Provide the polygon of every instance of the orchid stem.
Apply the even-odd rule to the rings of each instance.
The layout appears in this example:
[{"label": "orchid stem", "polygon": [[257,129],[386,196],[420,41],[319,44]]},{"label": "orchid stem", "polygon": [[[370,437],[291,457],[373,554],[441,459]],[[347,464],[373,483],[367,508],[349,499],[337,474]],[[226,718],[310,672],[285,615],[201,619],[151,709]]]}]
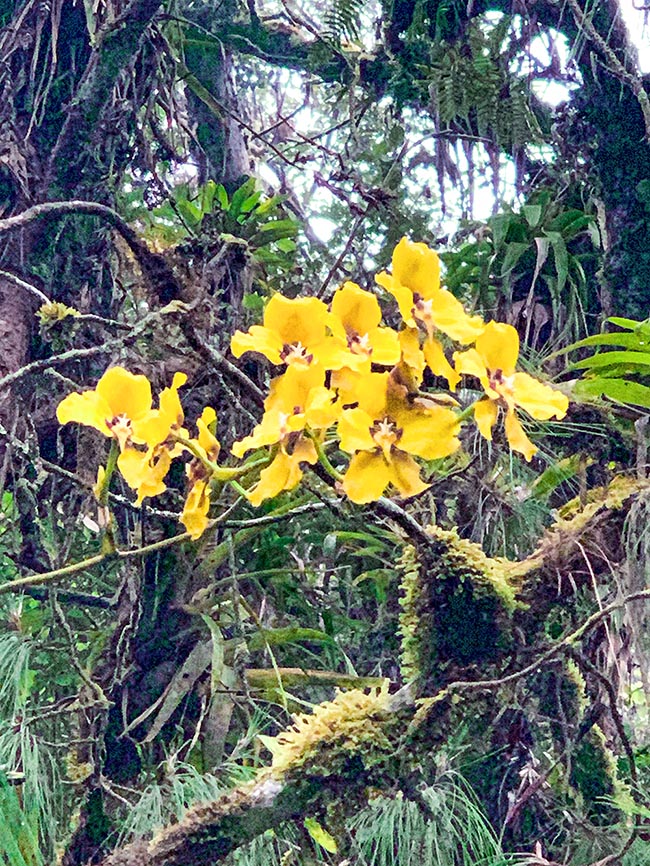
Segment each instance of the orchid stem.
[{"label": "orchid stem", "polygon": [[105,469],[100,489],[98,492],[97,498],[98,502],[101,507],[106,507],[108,502],[108,497],[111,480],[115,470],[120,453],[119,445],[113,438]]},{"label": "orchid stem", "polygon": [[326,454],[322,444],[315,435],[308,432],[306,433],[312,441],[316,450],[319,462],[331,477],[337,481],[342,482],[344,477],[333,465]]},{"label": "orchid stem", "polygon": [[262,460],[252,462],[239,467],[221,467],[206,458],[192,440],[186,438],[175,434],[173,438],[177,442],[183,445],[203,466],[210,474],[211,478],[217,481],[225,481],[230,482],[266,462],[266,457]]}]

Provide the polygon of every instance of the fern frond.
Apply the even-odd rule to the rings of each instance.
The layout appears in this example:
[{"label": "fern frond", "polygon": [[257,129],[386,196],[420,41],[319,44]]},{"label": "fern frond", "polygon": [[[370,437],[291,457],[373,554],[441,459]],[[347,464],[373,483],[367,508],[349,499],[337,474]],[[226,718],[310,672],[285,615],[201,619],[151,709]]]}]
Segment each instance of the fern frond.
[{"label": "fern frond", "polygon": [[337,43],[344,41],[357,41],[360,35],[361,13],[364,7],[364,0],[332,0],[331,4],[325,14],[324,19],[324,39]]}]

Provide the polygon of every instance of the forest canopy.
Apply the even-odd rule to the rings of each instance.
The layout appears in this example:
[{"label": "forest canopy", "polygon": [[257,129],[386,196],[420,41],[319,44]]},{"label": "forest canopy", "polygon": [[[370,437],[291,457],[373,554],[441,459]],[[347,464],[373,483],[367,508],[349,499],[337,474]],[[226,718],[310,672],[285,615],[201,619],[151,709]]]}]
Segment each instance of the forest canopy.
[{"label": "forest canopy", "polygon": [[5,866],[267,866],[427,866],[640,866],[650,861],[650,713],[648,420],[650,412],[650,40],[641,10],[602,0],[522,3],[445,0],[0,0],[0,865]]}]

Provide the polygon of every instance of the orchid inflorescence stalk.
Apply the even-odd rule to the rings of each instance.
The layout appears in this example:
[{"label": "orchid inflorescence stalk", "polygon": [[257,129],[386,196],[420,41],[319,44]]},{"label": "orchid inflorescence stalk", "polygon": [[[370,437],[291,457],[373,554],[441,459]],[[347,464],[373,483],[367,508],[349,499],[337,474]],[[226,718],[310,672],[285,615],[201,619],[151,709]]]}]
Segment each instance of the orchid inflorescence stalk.
[{"label": "orchid inflorescence stalk", "polygon": [[[349,281],[337,290],[329,306],[315,297],[289,299],[276,293],[267,304],[262,324],[235,333],[230,344],[235,357],[257,351],[284,371],[272,379],[260,423],[231,449],[237,459],[252,451],[264,456],[236,467],[220,467],[215,410],[206,406],[196,423],[196,437],[188,432],[178,391],[188,380],[184,373],[175,373],[171,386],[159,393],[158,408],[153,408],[151,384],[146,377],[116,366],[106,371],[94,389],[69,395],[60,403],[56,414],[61,424],[72,421],[89,425],[112,439],[120,454],[114,462],[127,484],[137,492],[137,504],[166,490],[165,479],[173,460],[187,454],[187,495],[180,519],[192,538],[199,538],[207,526],[211,492],[217,482],[237,484],[253,475],[256,480],[244,493],[254,506],[300,484],[305,464],[321,464],[351,501],[361,504],[377,500],[390,487],[406,498],[427,489],[417,457],[427,461],[449,456],[460,448],[459,432],[463,422],[472,415],[481,434],[489,440],[500,413],[504,413],[506,438],[511,448],[530,460],[537,450],[524,431],[516,411],[518,407],[539,421],[565,417],[569,399],[560,391],[516,369],[520,341],[515,327],[468,314],[459,300],[441,286],[438,255],[424,244],[401,239],[393,253],[391,274],[381,272],[375,280],[396,299],[404,326],[398,331],[383,324],[380,305],[374,294]],[[453,393],[464,375],[479,380],[485,394],[469,410],[461,411]],[[426,368],[448,382],[448,392],[432,393],[421,389]],[[326,452],[336,446],[351,458],[344,472],[336,470]],[[97,489],[103,498],[111,477],[100,467]]]}]

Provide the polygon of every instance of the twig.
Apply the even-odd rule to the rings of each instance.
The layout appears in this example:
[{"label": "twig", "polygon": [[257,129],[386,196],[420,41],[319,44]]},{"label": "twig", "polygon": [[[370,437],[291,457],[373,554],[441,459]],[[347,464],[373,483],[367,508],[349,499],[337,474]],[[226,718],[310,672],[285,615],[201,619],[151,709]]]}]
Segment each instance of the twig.
[{"label": "twig", "polygon": [[[101,553],[77,562],[49,571],[26,576],[0,584],[0,595],[17,591],[22,591],[26,587],[38,586],[69,575],[85,571],[103,562],[134,559],[165,549],[183,541],[191,540],[188,532],[184,532],[132,550],[119,550]],[[316,510],[324,505],[320,503],[314,503],[278,514],[273,514],[240,522],[230,521],[225,525],[233,526],[237,525],[246,528],[276,522],[282,519],[292,518],[295,514],[308,510]],[[221,518],[217,517],[208,522],[208,529],[221,524]]]},{"label": "twig", "polygon": [[264,404],[265,396],[261,389],[242,371],[236,366],[226,359],[222,353],[215,347],[211,345],[199,334],[193,328],[191,337],[188,333],[188,328],[184,329],[186,337],[191,341],[196,349],[208,359],[221,371],[227,374],[239,382],[256,402],[261,406]]},{"label": "twig", "polygon": [[637,100],[643,116],[646,134],[646,141],[650,143],[650,98],[644,88],[643,79],[626,68],[611,47],[597,30],[590,19],[579,5],[578,0],[567,0],[568,5],[572,12],[577,24],[597,47],[604,56],[609,64],[614,75],[629,86]]},{"label": "twig", "polygon": [[357,232],[365,217],[365,213],[357,215],[357,216],[351,228],[349,236],[343,249],[329,270],[323,282],[315,296],[321,299],[329,287],[330,282],[334,275],[341,266],[343,260],[352,246]]},{"label": "twig", "polygon": [[[60,602],[91,607],[103,609],[111,609],[114,605],[114,599],[107,597],[58,589],[57,592],[57,597]],[[24,588],[24,594],[42,601],[47,601],[50,596],[50,590],[47,588],[29,586]]]},{"label": "twig", "polygon": [[101,218],[119,232],[135,256],[143,272],[159,292],[160,297],[165,301],[180,297],[181,291],[177,279],[169,265],[162,255],[152,252],[120,215],[110,207],[94,202],[82,200],[67,200],[69,201],[47,202],[35,205],[16,215],[0,220],[0,233],[19,229],[36,219],[48,216],[58,217],[73,214],[80,214]]},{"label": "twig", "polygon": [[111,354],[117,349],[133,341],[154,321],[162,314],[179,311],[178,306],[170,310],[170,305],[147,315],[127,333],[96,346],[78,349],[72,349],[52,357],[32,362],[0,378],[0,390],[29,375],[40,372],[65,363],[103,353]]},{"label": "twig", "polygon": [[520,670],[496,679],[457,681],[453,681],[434,695],[420,700],[425,713],[432,706],[449,697],[452,692],[460,692],[496,689],[517,681],[529,675],[538,671],[541,666],[553,659],[563,650],[570,647],[601,621],[615,611],[635,601],[650,599],[650,589],[645,589],[625,596],[617,601],[613,602],[590,616],[576,629],[568,634],[543,653],[534,661]]},{"label": "twig", "polygon": [[5,270],[0,270],[0,277],[12,281],[14,284],[37,297],[42,303],[50,303],[50,298],[39,289],[31,284],[21,279],[15,275]]}]

